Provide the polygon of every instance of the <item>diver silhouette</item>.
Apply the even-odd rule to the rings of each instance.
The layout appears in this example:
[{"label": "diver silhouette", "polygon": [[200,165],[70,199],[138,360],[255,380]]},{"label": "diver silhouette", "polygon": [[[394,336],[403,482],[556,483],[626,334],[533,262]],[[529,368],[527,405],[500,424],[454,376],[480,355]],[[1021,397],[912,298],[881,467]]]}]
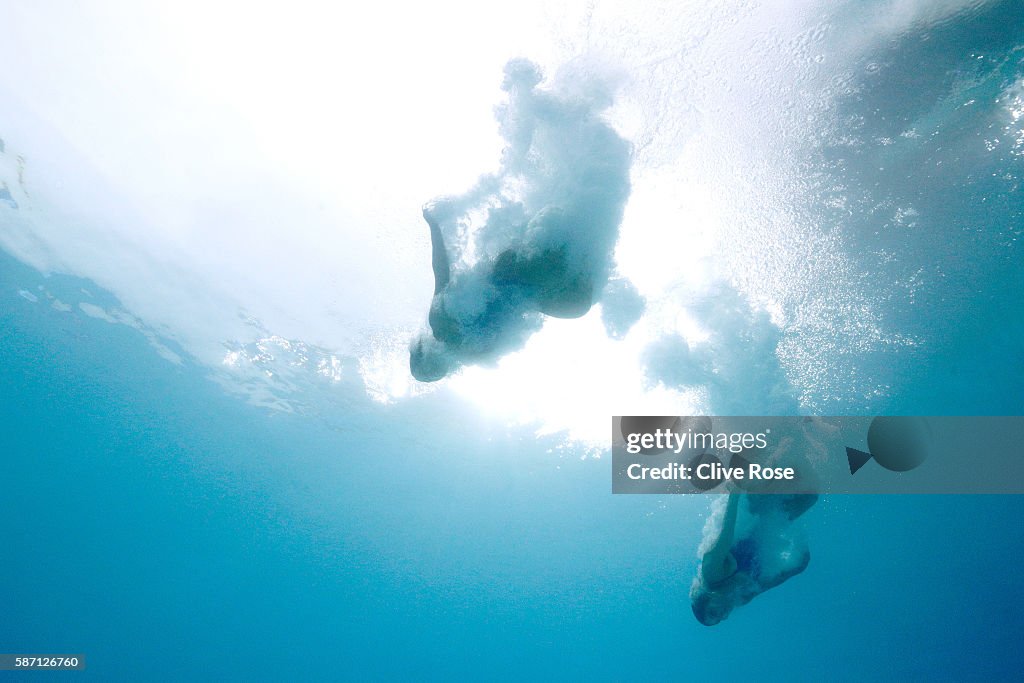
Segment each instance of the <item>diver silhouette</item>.
[{"label": "diver silhouette", "polygon": [[[543,247],[525,245],[506,248],[492,261],[486,259],[476,264],[465,274],[458,274],[453,278],[449,254],[433,204],[423,209],[423,215],[430,228],[432,244],[432,264],[435,286],[428,318],[431,334],[420,336],[411,349],[410,366],[413,376],[420,381],[435,381],[445,376],[459,363],[491,357],[516,344],[521,333],[539,326],[539,321],[529,319],[537,313],[559,318],[575,318],[586,314],[593,305],[597,276],[572,267],[565,246]],[[529,231],[533,233],[556,230],[564,219],[559,209],[545,209],[532,219]],[[462,306],[456,288],[461,284],[484,294],[481,299]]]},{"label": "diver silhouette", "polygon": [[[792,530],[791,523],[817,502],[817,494],[741,494],[735,491],[728,494],[717,535],[705,549],[690,591],[691,607],[696,618],[704,625],[712,626],[727,618],[733,609],[748,603],[755,597],[800,573],[808,566],[810,554],[805,541]],[[741,497],[746,499],[754,523],[749,532],[737,539],[736,529]]]},{"label": "diver silhouette", "polygon": [[587,314],[608,283],[615,243],[630,185],[631,146],[598,116],[612,101],[603,87],[577,88],[566,94],[538,89],[540,70],[527,60],[513,60],[506,66],[504,87],[509,101],[496,110],[506,144],[499,173],[483,175],[465,195],[438,198],[424,207],[423,216],[430,230],[434,289],[428,316],[429,332],[422,333],[410,346],[410,371],[418,381],[436,382],[465,364],[494,362],[503,354],[519,348],[543,325],[543,316],[572,319]]}]

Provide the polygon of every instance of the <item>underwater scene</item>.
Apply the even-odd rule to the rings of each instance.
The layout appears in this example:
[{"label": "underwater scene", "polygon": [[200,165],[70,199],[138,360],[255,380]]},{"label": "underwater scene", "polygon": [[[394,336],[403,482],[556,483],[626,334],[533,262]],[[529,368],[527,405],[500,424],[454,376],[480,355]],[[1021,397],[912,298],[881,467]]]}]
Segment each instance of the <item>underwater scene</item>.
[{"label": "underwater scene", "polygon": [[[950,424],[1024,416],[1024,5],[1016,0],[587,1],[354,6],[304,0],[292,3],[48,1],[4,7],[0,102],[0,680],[645,680],[1017,680],[1024,665],[1024,485],[1016,437],[950,447],[966,473],[928,488],[912,478],[944,461],[919,445]],[[686,463],[731,480],[704,489],[625,479],[624,453],[685,479]],[[763,487],[736,482],[735,467],[763,447],[772,450]],[[655,457],[674,448],[688,458],[673,466]],[[865,487],[836,486],[837,470]],[[695,451],[699,435],[723,438]]]}]

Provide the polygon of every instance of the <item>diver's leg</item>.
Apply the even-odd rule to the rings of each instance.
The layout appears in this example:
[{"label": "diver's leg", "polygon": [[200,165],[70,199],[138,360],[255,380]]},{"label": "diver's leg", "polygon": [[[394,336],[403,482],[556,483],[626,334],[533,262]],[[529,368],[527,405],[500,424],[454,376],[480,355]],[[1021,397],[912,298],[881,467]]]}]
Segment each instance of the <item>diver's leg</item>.
[{"label": "diver's leg", "polygon": [[570,319],[582,317],[589,312],[593,305],[593,287],[585,275],[576,275],[558,280],[548,288],[542,291],[538,297],[539,310],[546,315],[557,318]]},{"label": "diver's leg", "polygon": [[702,559],[701,572],[704,580],[709,587],[713,587],[731,576],[736,570],[736,562],[731,552],[738,513],[738,506],[740,494],[733,492],[728,494],[728,498],[725,511],[722,517],[722,524],[717,537],[711,547],[704,555]]},{"label": "diver's leg", "polygon": [[457,320],[448,312],[446,304],[447,289],[451,279],[451,268],[447,246],[445,243],[437,213],[438,203],[430,203],[423,207],[422,214],[430,229],[432,248],[432,265],[435,282],[434,293],[428,316],[428,323],[434,338],[438,341],[455,346],[461,343],[463,335]]},{"label": "diver's leg", "polygon": [[446,287],[450,280],[450,264],[446,246],[439,224],[432,211],[432,205],[423,206],[422,214],[430,229],[432,248],[432,265],[435,282],[434,292],[435,296]]},{"label": "diver's leg", "polygon": [[505,250],[496,258],[492,274],[492,281],[497,285],[515,285],[525,288],[536,303],[538,310],[545,315],[560,318],[577,318],[586,314],[593,305],[593,287],[585,274],[572,272],[567,261],[566,248],[564,246],[543,250],[527,250],[513,247]]}]

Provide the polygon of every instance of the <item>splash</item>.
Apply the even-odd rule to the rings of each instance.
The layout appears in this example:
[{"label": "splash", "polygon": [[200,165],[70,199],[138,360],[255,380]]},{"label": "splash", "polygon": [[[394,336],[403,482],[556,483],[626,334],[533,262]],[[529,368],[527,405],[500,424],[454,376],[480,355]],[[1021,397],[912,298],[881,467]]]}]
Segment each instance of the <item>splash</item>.
[{"label": "splash", "polygon": [[521,346],[543,325],[543,317],[576,318],[586,314],[601,295],[612,269],[612,255],[629,190],[630,146],[599,115],[613,101],[608,83],[594,76],[557,83],[548,91],[538,87],[542,79],[538,66],[520,58],[507,63],[503,87],[509,98],[496,112],[506,145],[498,173],[483,175],[471,190],[461,195],[437,199],[424,208],[424,217],[431,229],[435,286],[429,319],[431,333],[421,335],[411,347],[410,364],[413,375],[421,381],[437,381],[465,364],[490,363]]}]

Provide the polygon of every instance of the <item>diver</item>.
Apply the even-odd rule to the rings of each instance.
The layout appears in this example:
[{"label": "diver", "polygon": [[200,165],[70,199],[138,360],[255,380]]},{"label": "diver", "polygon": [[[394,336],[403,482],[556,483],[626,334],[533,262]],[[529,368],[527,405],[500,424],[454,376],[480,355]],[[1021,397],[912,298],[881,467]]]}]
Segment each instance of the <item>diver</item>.
[{"label": "diver", "polygon": [[[558,239],[559,234],[572,228],[571,221],[562,210],[555,207],[544,208],[533,217],[522,231],[534,237],[532,244],[517,244],[503,250],[493,259],[483,258],[466,271],[453,275],[449,251],[443,234],[440,216],[445,214],[443,200],[423,207],[423,216],[430,229],[434,292],[428,316],[430,334],[423,334],[413,343],[410,354],[410,370],[417,380],[427,382],[440,380],[464,362],[489,358],[519,345],[540,326],[539,314],[561,318],[577,318],[587,313],[593,305],[596,286],[594,273],[588,273],[585,268],[573,267],[568,245]],[[466,301],[469,294],[478,295],[471,301]]]},{"label": "diver", "polygon": [[436,199],[422,210],[431,234],[434,289],[426,330],[410,344],[410,370],[417,381],[437,381],[466,364],[492,363],[506,353],[523,347],[529,337],[543,327],[544,317],[577,318],[589,312],[607,285],[613,269],[613,254],[630,189],[631,146],[600,114],[612,104],[614,87],[596,72],[585,79],[556,79],[550,88],[541,88],[541,68],[526,59],[513,59],[505,65],[502,87],[508,98],[494,110],[505,143],[498,171],[482,175],[466,193]]},{"label": "diver", "polygon": [[[806,544],[792,533],[789,524],[817,502],[817,494],[781,494],[743,495],[735,491],[729,493],[721,517],[721,525],[717,535],[705,550],[690,590],[691,606],[695,616],[703,625],[712,626],[726,619],[734,608],[747,604],[755,597],[800,573],[808,566],[810,555]],[[750,532],[737,540],[736,528],[741,496],[748,501],[748,510],[754,519],[754,525]]]}]

